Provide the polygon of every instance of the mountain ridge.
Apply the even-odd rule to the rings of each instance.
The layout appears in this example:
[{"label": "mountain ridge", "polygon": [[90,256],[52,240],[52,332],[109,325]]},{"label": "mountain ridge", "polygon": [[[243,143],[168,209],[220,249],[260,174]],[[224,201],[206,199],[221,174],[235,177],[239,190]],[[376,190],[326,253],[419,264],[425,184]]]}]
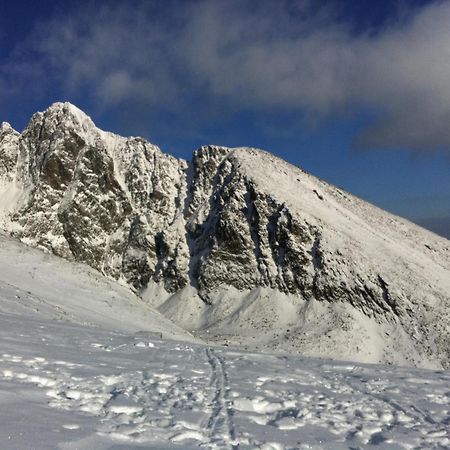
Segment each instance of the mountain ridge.
[{"label": "mountain ridge", "polygon": [[[0,215],[3,228],[24,242],[66,258],[86,263],[107,275],[128,284],[172,319],[206,338],[213,336],[220,341],[230,331],[226,339],[246,344],[265,330],[268,339],[262,340],[264,346],[306,352],[316,343],[327,356],[326,341],[333,342],[328,352],[335,352],[338,344],[343,357],[368,357],[364,350],[358,350],[356,328],[361,327],[369,342],[377,351],[369,352],[373,361],[395,359],[395,350],[379,350],[394,345],[396,329],[402,333],[402,354],[411,353],[403,362],[420,365],[422,360],[437,366],[449,366],[450,242],[369,204],[285,162],[271,154],[257,149],[204,146],[195,151],[191,162],[173,158],[142,138],[124,138],[98,129],[89,117],[70,103],[56,103],[43,113],[36,113],[22,135],[3,124],[0,133]],[[312,322],[318,325],[317,331],[307,338],[302,333]],[[317,316],[321,314],[328,322],[329,339]],[[312,318],[306,319],[308,310],[315,310]]]}]

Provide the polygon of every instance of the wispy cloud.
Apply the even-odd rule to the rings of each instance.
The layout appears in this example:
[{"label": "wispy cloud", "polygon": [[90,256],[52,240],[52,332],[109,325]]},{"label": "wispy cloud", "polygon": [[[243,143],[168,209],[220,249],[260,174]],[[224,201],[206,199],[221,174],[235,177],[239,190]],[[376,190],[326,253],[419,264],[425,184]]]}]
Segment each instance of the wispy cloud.
[{"label": "wispy cloud", "polygon": [[375,122],[358,137],[358,145],[368,147],[406,147],[420,150],[450,148],[450,1],[437,2],[396,18],[382,29],[355,35],[347,25],[337,20],[332,10],[313,8],[314,2],[229,1],[199,0],[190,2],[171,0],[162,8],[160,2],[129,2],[111,5],[84,7],[74,14],[60,15],[42,24],[22,43],[1,70],[0,85],[9,82],[10,90],[22,82],[42,87],[56,84],[69,93],[85,92],[105,107],[138,103],[174,111],[187,111],[191,102],[206,110],[213,104],[232,110],[260,110],[265,108],[298,111],[314,120],[333,115],[368,110],[376,117]]}]

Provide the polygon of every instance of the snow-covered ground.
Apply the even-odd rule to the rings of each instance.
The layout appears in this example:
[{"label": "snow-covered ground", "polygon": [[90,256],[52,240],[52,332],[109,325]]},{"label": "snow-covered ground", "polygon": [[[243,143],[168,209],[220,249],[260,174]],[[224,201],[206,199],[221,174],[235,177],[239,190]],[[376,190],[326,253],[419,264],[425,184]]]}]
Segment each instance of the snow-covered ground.
[{"label": "snow-covered ground", "polygon": [[449,408],[450,374],[446,372],[341,363],[324,360],[265,354],[254,354],[161,339],[152,334],[110,332],[86,326],[27,317],[15,314],[3,314],[0,318],[0,448],[5,449],[98,449],[159,448],[261,449],[426,448],[449,448],[450,413]]},{"label": "snow-covered ground", "polygon": [[379,449],[450,448],[450,373],[379,365],[367,365],[265,353],[249,353],[234,349],[204,345],[150,308],[125,288],[99,276],[95,271],[33,250],[0,236],[0,449],[122,449],[143,448],[172,449],[320,449],[375,448]]}]

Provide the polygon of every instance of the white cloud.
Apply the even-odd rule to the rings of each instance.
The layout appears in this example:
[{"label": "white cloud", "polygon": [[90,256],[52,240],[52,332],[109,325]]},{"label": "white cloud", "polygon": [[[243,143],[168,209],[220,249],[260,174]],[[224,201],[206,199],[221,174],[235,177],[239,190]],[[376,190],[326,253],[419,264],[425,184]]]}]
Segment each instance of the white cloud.
[{"label": "white cloud", "polygon": [[[194,2],[172,1],[164,10],[148,2],[135,2],[95,9],[85,8],[70,17],[57,17],[41,25],[22,46],[3,71],[21,67],[20,76],[13,77],[16,84],[28,64],[37,65],[36,75],[50,70],[51,78],[70,92],[88,92],[104,105],[138,102],[174,110],[185,108],[193,97],[207,109],[209,103],[221,101],[228,109],[277,109],[281,111],[297,110],[314,119],[369,108],[379,120],[361,134],[358,143],[365,146],[407,147],[417,149],[450,148],[450,1],[438,2],[416,10],[372,34],[355,34],[334,19],[333,12],[323,9],[312,14],[311,2],[230,1],[199,0]],[[29,50],[25,59],[20,56],[24,48]]]}]

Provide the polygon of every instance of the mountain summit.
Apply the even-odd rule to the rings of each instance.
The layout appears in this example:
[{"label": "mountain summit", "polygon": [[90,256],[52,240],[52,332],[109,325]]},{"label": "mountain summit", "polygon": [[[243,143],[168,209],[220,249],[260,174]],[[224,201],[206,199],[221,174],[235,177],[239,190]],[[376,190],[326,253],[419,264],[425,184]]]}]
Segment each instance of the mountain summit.
[{"label": "mountain summit", "polygon": [[140,137],[125,138],[98,129],[89,117],[70,103],[56,103],[44,112],[37,112],[21,135],[4,122],[0,129],[0,226],[25,243],[89,265],[129,286],[171,319],[201,337],[222,342],[372,362],[386,362],[433,367],[450,367],[450,241],[394,216],[312,176],[266,152],[251,148],[200,147],[189,162],[174,158]]}]

